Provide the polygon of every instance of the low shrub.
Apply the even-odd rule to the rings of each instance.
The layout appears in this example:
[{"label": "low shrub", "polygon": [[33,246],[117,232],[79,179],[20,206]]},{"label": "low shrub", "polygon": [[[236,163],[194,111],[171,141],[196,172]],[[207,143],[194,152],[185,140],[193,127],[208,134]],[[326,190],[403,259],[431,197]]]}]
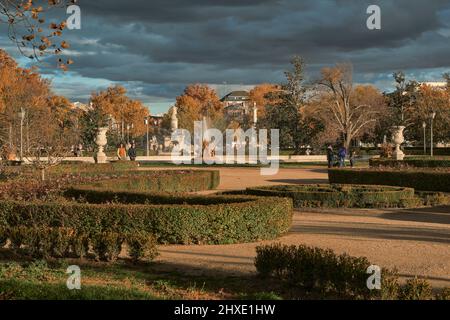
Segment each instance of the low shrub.
[{"label": "low shrub", "polygon": [[429,300],[433,299],[432,287],[427,281],[422,279],[415,278],[413,279],[409,279],[400,291],[400,300]]},{"label": "low shrub", "polygon": [[120,171],[112,173],[92,172],[57,176],[44,182],[30,177],[23,177],[20,179],[0,183],[0,200],[32,201],[37,200],[53,201],[58,198],[61,192],[72,186],[83,186],[112,191],[123,190],[128,190],[168,192],[190,192],[216,189],[220,182],[220,172],[211,170],[168,170],[166,171]]},{"label": "low shrub", "polygon": [[248,188],[244,193],[259,196],[273,196],[293,198],[294,208],[313,207],[357,207],[361,208],[372,207],[401,207],[413,205],[414,190],[410,188],[379,186],[353,185],[286,185],[284,186],[276,186]]},{"label": "low shrub", "polygon": [[447,288],[442,289],[440,293],[437,295],[437,299],[439,300],[443,300],[448,301],[450,300],[450,288],[447,287]]},{"label": "low shrub", "polygon": [[396,300],[399,298],[401,287],[399,281],[398,271],[396,269],[392,270],[384,269],[382,270],[381,285],[381,289],[378,297],[382,300]]},{"label": "low shrub", "polygon": [[450,205],[450,195],[449,193],[437,192],[426,192],[420,191],[415,194],[420,198],[423,205],[426,206],[439,206]]},{"label": "low shrub", "polygon": [[123,243],[127,243],[128,253],[134,262],[136,262],[141,259],[151,261],[158,255],[156,239],[151,235],[143,232],[128,234],[124,234],[106,231],[100,233],[86,234],[75,233],[72,229],[64,228],[30,227],[19,226],[8,228],[3,234],[5,241],[9,238],[13,245],[11,248],[19,252],[30,256],[35,259],[46,259],[50,257],[57,258],[70,258],[68,257],[82,258],[86,257],[89,252],[92,252],[95,258],[101,261],[112,262],[116,260],[121,252]]},{"label": "low shrub", "polygon": [[76,162],[64,162],[59,165],[54,167],[50,169],[49,174],[57,175],[72,174],[87,173],[91,172],[96,174],[101,173],[114,173],[118,171],[136,170],[140,165],[136,162],[128,161],[117,161],[103,164],[99,164]]},{"label": "low shrub", "polygon": [[122,192],[117,193],[94,190],[72,189],[72,194],[96,203],[78,203],[73,201],[55,202],[30,202],[0,201],[0,227],[33,227],[38,226],[54,228],[68,228],[77,233],[90,235],[98,233],[109,232],[124,234],[141,231],[153,234],[160,243],[184,244],[189,243],[203,243],[222,244],[253,241],[276,238],[290,229],[292,218],[292,200],[286,199],[246,196],[199,196]]},{"label": "low shrub", "polygon": [[367,287],[366,282],[368,276],[366,272],[371,263],[365,258],[358,258],[349,256],[345,254],[341,255],[336,255],[333,251],[323,249],[304,246],[285,246],[278,244],[262,246],[257,248],[257,255],[255,259],[255,265],[258,273],[263,276],[274,276],[307,290],[315,290],[323,292],[335,292],[347,296],[368,297],[371,293]]},{"label": "low shrub", "polygon": [[122,249],[122,245],[124,241],[124,237],[119,233],[111,232],[105,231],[107,232],[96,233],[92,235],[92,246],[98,260],[110,262],[116,261]]},{"label": "low shrub", "polygon": [[329,169],[329,181],[333,184],[360,184],[379,185],[398,186],[412,188],[419,191],[427,191],[450,192],[450,170],[428,170],[424,169],[408,170],[384,169],[385,170],[373,169]]},{"label": "low shrub", "polygon": [[435,158],[427,157],[421,158],[406,158],[400,161],[392,159],[378,159],[374,158],[369,160],[370,167],[381,167],[402,168],[415,167],[420,168],[424,168],[428,167],[431,168],[435,168],[450,167],[450,157],[433,157]]},{"label": "low shrub", "polygon": [[431,285],[427,281],[416,278],[408,280],[404,286],[400,284],[397,270],[383,269],[381,275],[381,290],[368,290],[367,281],[370,275],[366,272],[371,264],[365,257],[353,257],[346,254],[337,255],[331,250],[305,246],[292,246],[277,244],[258,246],[256,250],[255,266],[259,275],[263,277],[274,277],[284,282],[290,286],[313,292],[333,294],[341,298],[395,300],[424,300],[439,299],[444,300],[450,298],[450,289],[444,289],[434,297]]},{"label": "low shrub", "polygon": [[129,255],[135,263],[140,260],[152,260],[157,257],[158,253],[156,249],[157,248],[156,244],[156,240],[154,236],[144,233],[140,232],[136,233],[130,234],[126,236],[126,242],[128,247]]},{"label": "low shrub", "polygon": [[192,170],[190,171],[168,170],[166,171],[148,171],[132,172],[125,176],[103,179],[91,183],[83,184],[86,186],[98,189],[111,191],[130,190],[154,192],[190,192],[216,189],[220,182],[220,172],[211,170]]}]

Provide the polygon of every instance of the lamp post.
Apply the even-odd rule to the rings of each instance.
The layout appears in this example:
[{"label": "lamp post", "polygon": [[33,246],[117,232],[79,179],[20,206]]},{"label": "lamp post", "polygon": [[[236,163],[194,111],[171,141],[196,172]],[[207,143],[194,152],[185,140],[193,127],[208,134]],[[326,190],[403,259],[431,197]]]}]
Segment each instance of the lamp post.
[{"label": "lamp post", "polygon": [[25,112],[24,108],[21,108],[21,110],[19,114],[20,118],[20,160],[22,163],[23,159],[23,126],[26,113]]},{"label": "lamp post", "polygon": [[127,144],[130,144],[130,129],[133,129],[134,127],[134,125],[132,124],[128,124],[126,125],[127,131]]},{"label": "lamp post", "polygon": [[425,121],[424,120],[422,125],[423,129],[423,136],[424,140],[423,138],[424,146],[424,155],[426,155],[426,129],[427,125]]},{"label": "lamp post", "polygon": [[431,157],[435,156],[434,155],[433,144],[434,144],[433,137],[433,123],[436,116],[436,112],[432,112],[430,116],[431,120]]},{"label": "lamp post", "polygon": [[145,120],[146,130],[147,128],[146,137],[146,155],[148,158],[149,154],[149,117],[146,117]]}]

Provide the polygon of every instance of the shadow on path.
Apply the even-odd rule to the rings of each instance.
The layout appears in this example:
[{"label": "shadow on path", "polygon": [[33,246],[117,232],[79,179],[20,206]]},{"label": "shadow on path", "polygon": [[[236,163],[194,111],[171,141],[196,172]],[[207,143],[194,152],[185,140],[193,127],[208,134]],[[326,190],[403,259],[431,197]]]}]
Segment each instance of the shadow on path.
[{"label": "shadow on path", "polygon": [[321,234],[343,236],[347,236],[367,238],[393,240],[406,240],[450,244],[450,231],[445,231],[442,229],[429,229],[413,228],[404,226],[400,227],[387,227],[381,224],[379,228],[367,228],[357,225],[353,226],[331,225],[327,224],[322,226],[294,226],[290,232],[308,234]]},{"label": "shadow on path", "polygon": [[442,206],[440,207],[426,208],[410,209],[391,211],[381,215],[380,217],[384,219],[394,220],[401,221],[408,221],[421,222],[443,224],[450,224],[450,206]]}]

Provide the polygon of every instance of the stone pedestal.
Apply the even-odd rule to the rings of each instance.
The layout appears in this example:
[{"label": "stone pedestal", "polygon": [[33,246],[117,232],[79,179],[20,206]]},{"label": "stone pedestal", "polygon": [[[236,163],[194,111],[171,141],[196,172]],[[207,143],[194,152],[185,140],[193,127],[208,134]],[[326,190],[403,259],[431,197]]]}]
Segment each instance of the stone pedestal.
[{"label": "stone pedestal", "polygon": [[392,138],[395,145],[395,150],[393,154],[393,158],[396,160],[400,161],[404,159],[405,155],[401,149],[400,148],[401,144],[404,143],[405,139],[404,140],[403,132],[405,128],[404,126],[397,126],[392,128],[392,132],[393,134]]},{"label": "stone pedestal", "polygon": [[97,163],[107,163],[107,157],[105,153],[104,152],[104,148],[107,144],[107,139],[106,135],[108,128],[99,128],[96,140],[95,141],[98,147],[98,151],[96,155]]}]

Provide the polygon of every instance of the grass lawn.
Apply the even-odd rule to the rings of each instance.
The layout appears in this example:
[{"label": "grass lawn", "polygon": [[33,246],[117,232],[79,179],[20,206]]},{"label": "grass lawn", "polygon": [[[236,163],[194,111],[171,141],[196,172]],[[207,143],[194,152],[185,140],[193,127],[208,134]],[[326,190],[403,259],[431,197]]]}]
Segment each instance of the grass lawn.
[{"label": "grass lawn", "polygon": [[[4,259],[5,252],[0,252],[0,300],[27,300],[31,299],[44,300],[155,300],[220,300],[239,299],[260,300],[307,299],[327,298],[320,294],[307,294],[296,289],[284,286],[274,279],[261,279],[256,276],[248,275],[237,276],[225,274],[211,275],[188,275],[165,267],[158,263],[142,263],[136,266],[125,260],[120,260],[113,264],[100,263],[88,261],[81,261],[57,260],[47,262],[43,261],[32,262],[14,258],[9,260]],[[80,266],[81,270],[81,290],[67,290],[66,282],[69,275],[65,273],[68,266],[73,264]],[[269,287],[271,291],[267,293]]]},{"label": "grass lawn", "polygon": [[[254,168],[269,167],[269,165],[253,164],[216,164],[212,165],[202,164],[194,164],[178,165],[168,162],[144,162],[139,162],[141,167],[156,167],[184,167],[215,168]],[[328,163],[322,162],[305,162],[301,163],[287,162],[281,162],[279,168],[294,168],[321,167],[326,168]],[[367,161],[356,161],[356,167],[369,167],[369,162]],[[349,165],[348,161],[347,163],[348,167]]]}]

